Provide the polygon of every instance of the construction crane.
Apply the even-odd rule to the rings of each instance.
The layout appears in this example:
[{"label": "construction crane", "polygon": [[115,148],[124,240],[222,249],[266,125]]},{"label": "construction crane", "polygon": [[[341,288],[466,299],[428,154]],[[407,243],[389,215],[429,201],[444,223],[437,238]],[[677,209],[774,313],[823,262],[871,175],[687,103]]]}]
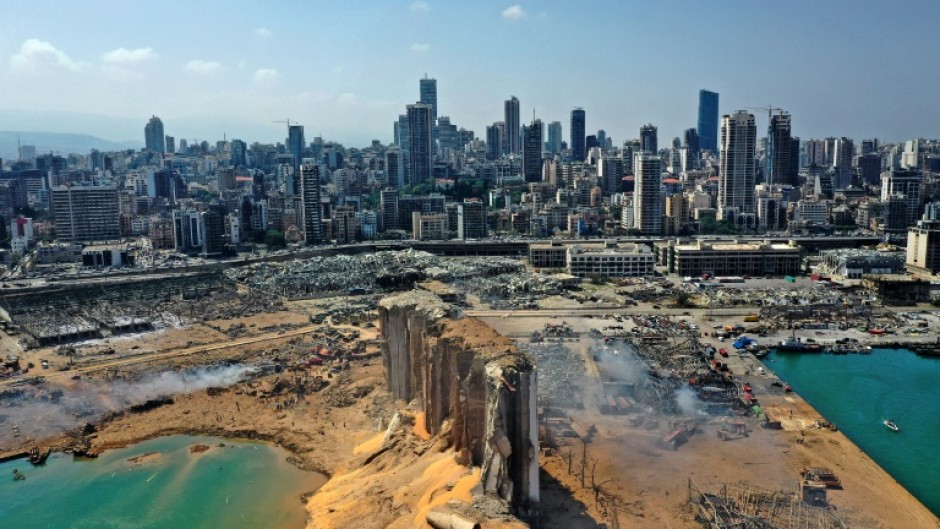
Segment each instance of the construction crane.
[{"label": "construction crane", "polygon": [[770,105],[763,107],[745,107],[745,110],[766,110],[768,114],[768,124],[772,117],[773,111],[777,111],[784,114],[785,110],[781,108],[776,108]]},{"label": "construction crane", "polygon": [[[288,127],[288,129],[291,125],[291,120],[288,118],[284,120],[275,120],[271,122],[276,123],[286,123]],[[295,121],[294,121],[295,124],[299,123]]]}]

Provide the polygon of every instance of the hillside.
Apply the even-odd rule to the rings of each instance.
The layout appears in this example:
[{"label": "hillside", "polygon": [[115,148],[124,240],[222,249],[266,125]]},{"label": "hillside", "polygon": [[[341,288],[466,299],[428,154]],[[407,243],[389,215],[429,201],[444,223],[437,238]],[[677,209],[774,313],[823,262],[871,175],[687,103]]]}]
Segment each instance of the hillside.
[{"label": "hillside", "polygon": [[141,147],[141,143],[133,141],[126,141],[116,142],[85,134],[41,132],[28,132],[0,131],[0,158],[7,160],[17,160],[17,134],[19,134],[20,143],[24,145],[32,145],[36,147],[37,154],[52,152],[62,155],[75,154],[88,154],[93,148],[104,152],[128,149],[137,149]]}]

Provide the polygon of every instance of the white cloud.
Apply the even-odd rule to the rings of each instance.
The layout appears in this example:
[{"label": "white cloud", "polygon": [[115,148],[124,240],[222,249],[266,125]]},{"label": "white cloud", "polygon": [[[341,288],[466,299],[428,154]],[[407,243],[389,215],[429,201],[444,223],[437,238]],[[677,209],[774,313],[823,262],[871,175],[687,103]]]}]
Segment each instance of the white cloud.
[{"label": "white cloud", "polygon": [[102,55],[102,60],[107,63],[116,64],[122,64],[126,65],[139,63],[157,58],[157,55],[151,47],[132,49],[127,49],[123,47],[107,52]]},{"label": "white cloud", "polygon": [[527,12],[523,9],[521,5],[515,4],[505,9],[502,13],[503,18],[510,20],[519,20],[527,16]]},{"label": "white cloud", "polygon": [[415,12],[423,13],[429,11],[431,7],[428,3],[421,1],[414,1],[409,7],[410,11]]},{"label": "white cloud", "polygon": [[337,99],[337,103],[341,105],[349,106],[353,105],[357,102],[357,98],[355,94],[349,92],[341,93]]},{"label": "white cloud", "polygon": [[102,73],[112,80],[123,82],[136,81],[144,78],[143,74],[133,69],[124,67],[120,65],[110,64],[103,64],[101,68]]},{"label": "white cloud", "polygon": [[186,63],[184,70],[201,75],[209,75],[219,73],[224,69],[223,65],[219,62],[194,59]]},{"label": "white cloud", "polygon": [[269,83],[273,82],[277,79],[278,73],[276,69],[259,69],[254,72],[253,78],[256,83]]},{"label": "white cloud", "polygon": [[254,35],[260,38],[266,38],[271,37],[272,33],[269,29],[264,27],[260,27],[253,30]]},{"label": "white cloud", "polygon": [[29,39],[24,42],[19,52],[10,59],[10,70],[21,72],[39,72],[54,68],[60,68],[72,71],[79,71],[87,64],[80,61],[75,61],[62,51],[56,48],[48,42],[35,39]]},{"label": "white cloud", "polygon": [[425,53],[429,51],[430,45],[426,43],[415,43],[410,46],[410,50],[415,53]]}]

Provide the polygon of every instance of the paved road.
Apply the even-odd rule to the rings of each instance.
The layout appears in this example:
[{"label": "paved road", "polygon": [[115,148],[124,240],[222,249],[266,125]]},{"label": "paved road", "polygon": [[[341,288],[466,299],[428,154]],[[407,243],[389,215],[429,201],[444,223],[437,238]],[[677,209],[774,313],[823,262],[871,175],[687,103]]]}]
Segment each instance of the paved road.
[{"label": "paved road", "polygon": [[643,314],[654,314],[680,316],[686,314],[709,315],[725,317],[743,316],[754,313],[756,309],[752,307],[741,307],[718,309],[684,308],[668,308],[654,309],[643,305],[642,307],[604,308],[583,307],[551,309],[511,310],[478,309],[466,310],[462,313],[468,316],[481,317],[571,317],[618,315]]}]

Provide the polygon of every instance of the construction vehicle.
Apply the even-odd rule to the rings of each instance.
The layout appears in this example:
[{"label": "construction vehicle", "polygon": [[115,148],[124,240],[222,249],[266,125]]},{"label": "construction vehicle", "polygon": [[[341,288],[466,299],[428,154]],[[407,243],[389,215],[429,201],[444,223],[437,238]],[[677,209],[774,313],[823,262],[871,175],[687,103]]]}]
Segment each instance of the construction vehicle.
[{"label": "construction vehicle", "polygon": [[693,421],[683,421],[675,425],[673,429],[659,439],[657,443],[662,449],[676,450],[680,445],[685,443],[697,430],[697,424]]},{"label": "construction vehicle", "polygon": [[814,467],[812,468],[806,468],[800,473],[805,480],[819,482],[824,484],[828,488],[841,488],[842,485],[840,480],[830,468]]}]

